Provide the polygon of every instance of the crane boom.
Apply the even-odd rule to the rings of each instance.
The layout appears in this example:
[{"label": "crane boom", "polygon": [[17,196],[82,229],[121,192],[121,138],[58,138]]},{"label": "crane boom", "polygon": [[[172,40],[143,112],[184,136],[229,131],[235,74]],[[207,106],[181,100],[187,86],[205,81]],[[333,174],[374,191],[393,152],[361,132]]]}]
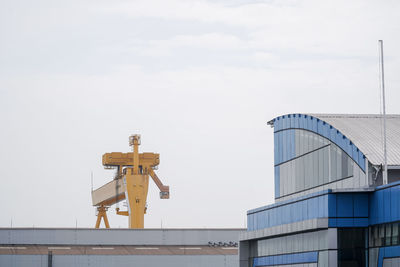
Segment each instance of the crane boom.
[{"label": "crane boom", "polygon": [[155,173],[151,167],[148,171],[155,184],[156,184],[160,191],[160,198],[163,199],[169,199],[169,186],[165,186],[158,177]]}]

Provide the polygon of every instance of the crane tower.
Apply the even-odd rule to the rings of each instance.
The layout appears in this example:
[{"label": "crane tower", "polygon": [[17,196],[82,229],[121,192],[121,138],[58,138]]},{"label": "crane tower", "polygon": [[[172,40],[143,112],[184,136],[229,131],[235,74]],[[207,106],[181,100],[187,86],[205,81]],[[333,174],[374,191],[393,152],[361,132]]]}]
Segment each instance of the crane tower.
[{"label": "crane tower", "polygon": [[122,211],[117,207],[115,212],[119,215],[129,216],[129,228],[144,228],[144,215],[147,209],[146,203],[149,181],[149,175],[160,190],[160,199],[169,199],[169,186],[164,185],[157,176],[153,170],[159,165],[159,154],[155,153],[139,153],[139,147],[141,140],[140,135],[132,135],[129,139],[129,143],[133,148],[133,152],[124,153],[118,152],[105,153],[102,158],[102,163],[106,169],[117,169],[117,173],[114,179],[110,182],[97,189],[92,191],[92,202],[93,206],[97,207],[97,219],[95,227],[99,229],[101,220],[104,219],[105,226],[109,229],[109,224],[106,213],[110,206],[118,203],[123,200],[127,199],[127,211]]}]

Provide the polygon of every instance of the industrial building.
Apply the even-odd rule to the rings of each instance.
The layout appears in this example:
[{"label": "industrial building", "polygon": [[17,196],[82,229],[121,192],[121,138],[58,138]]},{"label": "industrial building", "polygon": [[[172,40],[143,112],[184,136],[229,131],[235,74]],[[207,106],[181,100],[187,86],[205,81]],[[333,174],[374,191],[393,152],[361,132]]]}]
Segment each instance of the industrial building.
[{"label": "industrial building", "polygon": [[247,231],[240,235],[240,267],[277,266],[296,266],[341,267],[354,266],[385,267],[400,266],[400,115],[386,115],[387,135],[387,182],[383,175],[384,158],[383,147],[383,117],[379,115],[305,114],[291,114],[278,117],[268,122],[274,131],[275,204],[261,207],[247,211]]},{"label": "industrial building", "polygon": [[0,266],[11,267],[86,267],[90,266],[103,267],[110,267],[114,266],[123,267],[133,266],[148,267],[160,266],[167,267],[235,267],[239,266],[238,253],[238,236],[243,229],[92,229],[28,228],[0,228]]}]

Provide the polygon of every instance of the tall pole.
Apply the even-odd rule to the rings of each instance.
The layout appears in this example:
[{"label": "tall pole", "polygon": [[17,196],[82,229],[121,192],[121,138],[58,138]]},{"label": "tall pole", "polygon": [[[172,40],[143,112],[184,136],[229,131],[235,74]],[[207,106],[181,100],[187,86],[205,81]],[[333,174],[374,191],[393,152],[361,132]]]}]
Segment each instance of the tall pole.
[{"label": "tall pole", "polygon": [[383,40],[379,40],[380,47],[380,51],[381,71],[381,81],[382,91],[383,111],[383,123],[384,121],[383,129],[383,142],[384,146],[383,148],[384,156],[383,177],[383,184],[388,184],[387,160],[387,153],[386,132],[386,115],[385,98],[384,69],[383,45]]}]

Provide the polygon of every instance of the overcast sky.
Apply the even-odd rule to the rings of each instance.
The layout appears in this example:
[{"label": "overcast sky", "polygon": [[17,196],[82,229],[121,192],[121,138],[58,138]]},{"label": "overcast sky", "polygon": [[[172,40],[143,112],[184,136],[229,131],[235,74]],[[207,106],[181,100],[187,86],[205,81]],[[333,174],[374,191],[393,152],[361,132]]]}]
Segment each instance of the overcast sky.
[{"label": "overcast sky", "polygon": [[[114,172],[102,168],[101,157],[104,152],[129,152],[128,136],[136,132],[142,135],[141,151],[160,153],[161,163],[157,172],[162,181],[171,187],[171,200],[159,200],[157,187],[151,182],[148,200],[148,213],[145,218],[145,227],[181,227],[245,227],[246,210],[273,203],[273,130],[265,123],[276,116],[288,113],[379,113],[378,39],[384,39],[387,98],[387,112],[400,114],[400,82],[400,2],[396,0],[314,1],[298,0],[260,1],[181,1],[177,0],[143,1],[45,1],[1,0],[0,5],[0,196],[1,205],[0,227],[16,226],[21,227],[76,227],[94,227],[95,211],[91,204],[91,171],[96,188],[111,180]],[[109,218],[112,227],[128,227],[127,217],[117,215],[111,208]]]}]

